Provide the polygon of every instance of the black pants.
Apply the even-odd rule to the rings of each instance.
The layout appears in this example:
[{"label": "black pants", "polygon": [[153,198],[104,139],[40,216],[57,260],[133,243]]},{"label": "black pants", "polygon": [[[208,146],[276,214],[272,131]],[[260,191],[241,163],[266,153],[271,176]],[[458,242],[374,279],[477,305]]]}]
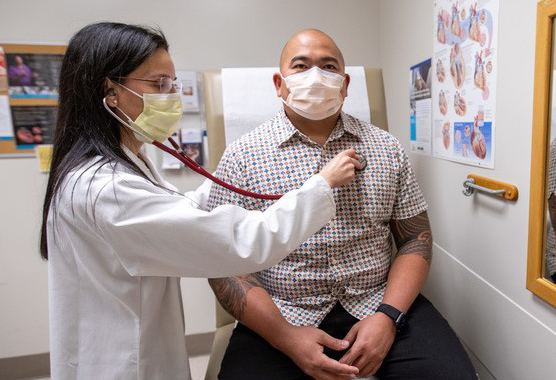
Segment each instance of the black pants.
[{"label": "black pants", "polygon": [[[477,380],[476,373],[459,340],[447,322],[424,296],[419,295],[407,314],[406,324],[397,335],[390,351],[376,375],[381,380]],[[228,380],[279,380],[310,379],[291,359],[276,349],[254,332],[241,324],[238,324],[233,333],[222,363],[219,379]],[[336,338],[343,339],[350,329],[358,320],[347,312],[338,302],[333,309],[320,324],[319,328]],[[325,354],[335,359],[341,358],[345,352],[337,352],[325,348]]]}]

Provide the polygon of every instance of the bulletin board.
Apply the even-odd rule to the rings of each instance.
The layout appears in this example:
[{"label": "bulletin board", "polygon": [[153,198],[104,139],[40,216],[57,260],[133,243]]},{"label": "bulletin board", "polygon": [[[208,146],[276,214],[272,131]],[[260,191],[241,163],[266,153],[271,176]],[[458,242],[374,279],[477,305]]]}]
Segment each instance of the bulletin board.
[{"label": "bulletin board", "polygon": [[[35,157],[35,146],[52,143],[58,102],[58,91],[59,75],[63,56],[67,46],[56,45],[6,44],[0,43],[0,105],[2,109],[0,131],[0,158],[13,157]],[[6,103],[9,107],[9,112]]]}]

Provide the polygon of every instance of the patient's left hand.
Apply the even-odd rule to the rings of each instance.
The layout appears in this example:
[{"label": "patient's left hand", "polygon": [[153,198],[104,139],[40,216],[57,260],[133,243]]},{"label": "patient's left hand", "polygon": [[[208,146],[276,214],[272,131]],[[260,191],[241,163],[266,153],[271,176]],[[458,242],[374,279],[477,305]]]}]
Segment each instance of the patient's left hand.
[{"label": "patient's left hand", "polygon": [[340,359],[340,363],[350,364],[357,367],[360,371],[357,377],[367,377],[376,373],[390,349],[395,338],[396,328],[392,319],[382,313],[376,313],[367,317],[354,325],[344,339],[350,342],[351,347],[347,353]]}]

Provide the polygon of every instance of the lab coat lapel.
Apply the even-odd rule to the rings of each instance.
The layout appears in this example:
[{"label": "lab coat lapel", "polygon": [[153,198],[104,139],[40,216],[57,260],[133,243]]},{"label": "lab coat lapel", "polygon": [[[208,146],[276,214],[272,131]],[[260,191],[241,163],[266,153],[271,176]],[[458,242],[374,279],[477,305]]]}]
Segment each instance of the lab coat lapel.
[{"label": "lab coat lapel", "polygon": [[166,184],[154,166],[151,160],[140,150],[138,155],[136,155],[132,152],[123,144],[121,146],[123,150],[128,156],[147,177],[152,181],[157,184],[162,186],[166,186]]},{"label": "lab coat lapel", "polygon": [[139,155],[146,165],[148,169],[150,174],[154,177],[155,182],[162,186],[166,186],[166,183],[148,156],[141,151],[140,150]]}]

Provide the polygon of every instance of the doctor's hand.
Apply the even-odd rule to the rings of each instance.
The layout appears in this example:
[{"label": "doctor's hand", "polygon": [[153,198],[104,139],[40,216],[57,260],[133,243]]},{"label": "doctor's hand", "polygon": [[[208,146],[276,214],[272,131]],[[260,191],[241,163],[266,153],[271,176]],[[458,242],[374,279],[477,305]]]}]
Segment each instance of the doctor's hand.
[{"label": "doctor's hand", "polygon": [[341,363],[350,364],[359,368],[359,377],[367,377],[376,373],[390,349],[394,341],[396,330],[393,320],[384,314],[379,312],[365,318],[354,325],[344,339],[349,341],[352,345],[348,352],[338,361]]},{"label": "doctor's hand", "polygon": [[285,334],[281,334],[280,340],[274,343],[275,347],[281,351],[294,361],[296,365],[308,375],[318,380],[335,380],[352,379],[356,377],[358,370],[356,367],[346,364],[342,364],[335,360],[328,357],[323,353],[324,347],[339,351],[344,350],[349,346],[348,342],[336,339],[318,328],[309,326],[294,326],[292,325]]},{"label": "doctor's hand", "polygon": [[348,149],[341,152],[323,167],[319,174],[324,177],[332,188],[335,188],[349,183],[353,181],[355,177],[355,169],[363,169],[363,167],[359,160],[359,158],[354,149]]}]

